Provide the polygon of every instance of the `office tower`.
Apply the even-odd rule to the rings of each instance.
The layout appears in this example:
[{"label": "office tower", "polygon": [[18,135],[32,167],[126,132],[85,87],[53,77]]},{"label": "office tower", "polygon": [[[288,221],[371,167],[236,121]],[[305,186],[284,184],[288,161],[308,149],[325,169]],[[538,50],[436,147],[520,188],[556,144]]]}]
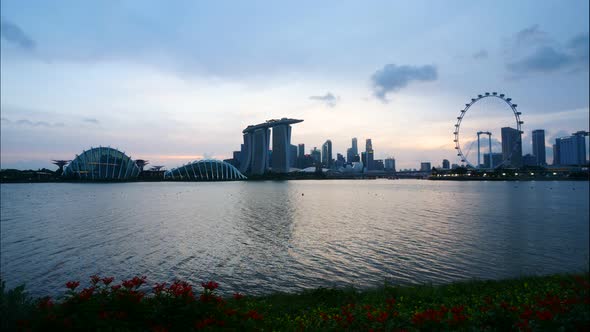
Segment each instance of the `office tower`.
[{"label": "office tower", "polygon": [[365,149],[366,155],[366,162],[365,167],[366,165],[367,170],[372,170],[373,168],[374,155],[374,151],[372,145],[372,141],[371,139],[367,139],[366,142],[366,151]]},{"label": "office tower", "polygon": [[339,153],[337,153],[337,156],[334,167],[335,166],[337,168],[343,167],[345,165],[346,161],[343,155]]},{"label": "office tower", "polygon": [[304,162],[305,156],[305,144],[298,144],[297,163],[297,167],[300,168],[304,168],[305,160]]},{"label": "office tower", "polygon": [[351,146],[353,156],[358,155],[358,151],[357,138],[352,138],[352,148]]},{"label": "office tower", "polygon": [[430,172],[431,170],[431,163],[429,162],[421,162],[420,171],[425,172]]},{"label": "office tower", "polygon": [[394,171],[394,173],[396,168],[395,165],[395,159],[393,158],[386,158],[384,162],[384,169],[388,171]]},{"label": "office tower", "polygon": [[383,160],[379,160],[374,160],[373,163],[373,170],[379,171],[383,171],[384,169],[384,164]]},{"label": "office tower", "polygon": [[317,147],[314,147],[310,154],[312,158],[314,164],[316,165],[321,164],[321,154],[320,150],[317,149]]},{"label": "office tower", "polygon": [[558,147],[559,165],[580,166],[586,164],[586,148],[584,132],[578,132],[570,136],[555,139]]},{"label": "office tower", "polygon": [[555,166],[560,165],[560,161],[559,144],[559,137],[558,139],[557,137],[556,142],[553,146],[553,165]]},{"label": "office tower", "polygon": [[332,144],[331,140],[327,140],[322,146],[322,164],[327,168],[331,168],[332,166]]},{"label": "office tower", "polygon": [[504,166],[517,168],[522,167],[522,148],[521,133],[519,130],[508,127],[501,128],[502,150],[503,160]]},{"label": "office tower", "polygon": [[450,164],[449,160],[445,159],[443,159],[442,164],[442,168],[444,169],[448,169],[450,168]]},{"label": "office tower", "polygon": [[293,168],[297,166],[297,160],[298,150],[298,146],[296,145],[290,145],[290,151],[289,162],[289,166]]},{"label": "office tower", "polygon": [[543,129],[536,129],[538,130],[533,130],[532,135],[532,145],[533,149],[532,153],[536,159],[536,165],[542,166],[547,164],[546,163],[545,137],[545,133]]}]

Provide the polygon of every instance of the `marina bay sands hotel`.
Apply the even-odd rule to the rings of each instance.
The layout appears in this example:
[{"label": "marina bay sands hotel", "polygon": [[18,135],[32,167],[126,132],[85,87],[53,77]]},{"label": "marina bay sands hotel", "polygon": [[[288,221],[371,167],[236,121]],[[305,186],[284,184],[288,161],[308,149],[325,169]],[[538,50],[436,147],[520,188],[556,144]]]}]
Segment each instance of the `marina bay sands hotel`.
[{"label": "marina bay sands hotel", "polygon": [[243,130],[244,143],[240,155],[240,170],[243,174],[260,175],[264,174],[269,168],[269,156],[270,128],[272,128],[272,173],[285,173],[289,172],[290,164],[291,124],[303,122],[303,120],[283,118],[279,120],[275,119],[266,121],[265,123],[249,126]]}]

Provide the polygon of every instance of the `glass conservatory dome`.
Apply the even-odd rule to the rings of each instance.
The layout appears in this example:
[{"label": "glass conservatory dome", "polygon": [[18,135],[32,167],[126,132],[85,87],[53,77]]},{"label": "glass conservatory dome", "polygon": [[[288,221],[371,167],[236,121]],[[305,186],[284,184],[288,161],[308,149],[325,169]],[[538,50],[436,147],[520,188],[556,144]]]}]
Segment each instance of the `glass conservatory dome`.
[{"label": "glass conservatory dome", "polygon": [[84,151],[68,164],[63,173],[64,177],[84,180],[97,181],[108,181],[127,180],[137,178],[140,172],[139,168],[133,160],[122,152],[116,149],[108,147],[98,147]]},{"label": "glass conservatory dome", "polygon": [[239,170],[229,163],[223,161],[211,159],[192,161],[191,163],[166,171],[164,175],[164,179],[169,180],[181,180],[204,181],[219,181],[242,180],[246,178]]}]

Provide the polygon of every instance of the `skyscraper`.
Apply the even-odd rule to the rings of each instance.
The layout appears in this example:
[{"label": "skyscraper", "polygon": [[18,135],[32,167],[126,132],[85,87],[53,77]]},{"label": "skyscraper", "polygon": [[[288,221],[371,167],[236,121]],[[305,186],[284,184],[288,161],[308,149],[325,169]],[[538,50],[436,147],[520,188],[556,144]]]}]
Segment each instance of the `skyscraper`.
[{"label": "skyscraper", "polygon": [[321,154],[320,150],[317,149],[317,147],[314,147],[313,150],[311,150],[310,154],[312,158],[314,164],[316,165],[321,164]]},{"label": "skyscraper", "polygon": [[353,156],[354,156],[358,155],[358,151],[357,138],[352,138],[352,144],[351,151]]},{"label": "skyscraper", "polygon": [[553,146],[553,165],[555,166],[560,165],[560,159],[559,142],[559,138],[557,138],[555,143]]},{"label": "skyscraper", "polygon": [[442,168],[445,169],[450,169],[450,164],[449,160],[445,159],[443,159],[442,164]]},{"label": "skyscraper", "polygon": [[331,140],[327,140],[322,146],[322,164],[327,168],[331,168],[332,166],[332,144]]},{"label": "skyscraper", "polygon": [[289,166],[295,168],[297,164],[298,149],[298,146],[294,145],[290,145],[289,165]]},{"label": "skyscraper", "polygon": [[586,164],[586,148],[584,132],[578,132],[570,136],[555,139],[558,147],[559,165],[564,165],[577,166]]},{"label": "skyscraper", "polygon": [[298,144],[297,163],[297,167],[300,168],[304,168],[305,158],[305,145],[303,144]]},{"label": "skyscraper", "polygon": [[375,167],[373,167],[374,155],[374,151],[372,147],[372,141],[371,139],[367,139],[366,142],[366,163],[365,165],[367,170],[371,170]]},{"label": "skyscraper", "polygon": [[392,157],[390,158],[385,159],[384,164],[384,166],[385,170],[392,171],[396,172],[395,171],[395,159]]},{"label": "skyscraper", "polygon": [[533,130],[532,135],[532,145],[533,149],[532,153],[535,157],[536,161],[536,165],[541,166],[546,165],[545,137],[545,133],[543,129],[536,129],[538,130]]},{"label": "skyscraper", "polygon": [[521,134],[519,130],[508,127],[501,128],[502,149],[502,153],[504,166],[517,168],[522,167],[522,147]]},{"label": "skyscraper", "polygon": [[291,147],[290,141],[291,137],[291,126],[287,124],[283,125],[274,126],[272,130],[273,131],[272,138],[273,153],[272,154],[272,167],[273,173],[288,173],[290,165]]}]

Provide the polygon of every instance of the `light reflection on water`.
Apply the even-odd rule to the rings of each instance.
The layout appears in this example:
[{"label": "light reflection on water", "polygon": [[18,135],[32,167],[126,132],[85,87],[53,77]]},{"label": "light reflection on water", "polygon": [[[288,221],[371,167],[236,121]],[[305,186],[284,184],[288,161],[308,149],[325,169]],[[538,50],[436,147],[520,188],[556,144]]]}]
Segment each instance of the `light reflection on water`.
[{"label": "light reflection on water", "polygon": [[400,283],[445,282],[470,278],[495,279],[530,274],[583,271],[588,269],[589,191],[588,182],[459,182],[407,180],[337,180],[321,181],[193,183],[59,184],[1,184],[1,273],[9,288],[25,282],[34,295],[56,294],[67,280],[88,278],[91,274],[112,275],[119,279],[146,274],[154,282],[182,279],[195,283],[205,280],[218,280],[225,292],[240,291],[252,294],[351,285],[362,287],[381,284],[385,281]]}]

